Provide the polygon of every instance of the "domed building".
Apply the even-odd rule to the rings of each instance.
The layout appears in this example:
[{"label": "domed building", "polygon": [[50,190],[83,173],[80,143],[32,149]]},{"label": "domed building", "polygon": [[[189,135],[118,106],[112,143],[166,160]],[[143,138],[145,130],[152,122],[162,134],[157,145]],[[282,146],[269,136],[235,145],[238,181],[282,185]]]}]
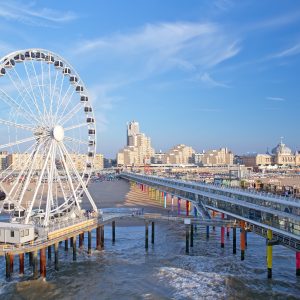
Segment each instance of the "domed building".
[{"label": "domed building", "polygon": [[293,166],[298,165],[300,164],[300,157],[297,153],[293,153],[291,149],[284,144],[281,139],[280,143],[274,148],[272,149],[273,163],[279,165],[289,165]]},{"label": "domed building", "polygon": [[282,139],[281,141],[276,147],[272,149],[272,154],[275,155],[281,154],[284,155],[290,155],[292,154],[292,150],[289,148],[283,143],[282,144]]},{"label": "domed building", "polygon": [[272,149],[271,153],[270,154],[268,150],[266,154],[255,154],[243,156],[242,159],[245,166],[250,166],[252,167],[277,165],[280,166],[300,166],[300,154],[296,151],[294,154],[291,149],[284,144],[281,138],[281,140],[276,147]]}]

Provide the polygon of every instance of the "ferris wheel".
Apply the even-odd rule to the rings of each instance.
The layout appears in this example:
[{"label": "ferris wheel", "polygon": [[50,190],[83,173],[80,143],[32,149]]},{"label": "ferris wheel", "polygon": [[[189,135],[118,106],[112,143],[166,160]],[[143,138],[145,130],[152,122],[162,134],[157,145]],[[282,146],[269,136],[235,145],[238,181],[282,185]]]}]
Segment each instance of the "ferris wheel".
[{"label": "ferris wheel", "polygon": [[96,153],[96,126],[94,114],[88,92],[79,76],[69,63],[57,54],[44,49],[28,49],[14,52],[7,55],[0,60],[0,153],[1,162],[0,182],[2,210],[11,214],[13,221],[26,224],[33,224],[48,226],[64,218],[74,218],[82,214],[82,198],[87,199],[93,211],[98,210],[87,188],[88,183],[92,173],[94,160]]}]

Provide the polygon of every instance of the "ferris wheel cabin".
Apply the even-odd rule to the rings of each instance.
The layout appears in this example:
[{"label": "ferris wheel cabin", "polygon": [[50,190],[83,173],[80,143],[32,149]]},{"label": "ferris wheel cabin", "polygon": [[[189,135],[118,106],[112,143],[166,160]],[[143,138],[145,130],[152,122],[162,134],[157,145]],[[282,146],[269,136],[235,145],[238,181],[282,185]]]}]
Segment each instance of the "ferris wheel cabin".
[{"label": "ferris wheel cabin", "polygon": [[17,54],[14,58],[15,62],[19,63],[24,61],[25,59],[25,55],[23,54]]},{"label": "ferris wheel cabin", "polygon": [[35,58],[35,53],[31,51],[26,51],[25,54],[25,60],[31,60]]},{"label": "ferris wheel cabin", "polygon": [[8,59],[4,60],[4,66],[5,68],[9,68],[9,69],[14,67],[15,65],[15,61],[12,59]]}]

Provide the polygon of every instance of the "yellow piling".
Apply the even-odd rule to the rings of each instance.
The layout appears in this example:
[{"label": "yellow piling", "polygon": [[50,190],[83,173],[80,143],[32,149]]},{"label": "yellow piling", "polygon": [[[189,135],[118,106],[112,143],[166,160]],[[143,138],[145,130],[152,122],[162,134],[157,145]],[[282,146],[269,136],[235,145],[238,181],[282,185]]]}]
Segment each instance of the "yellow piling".
[{"label": "yellow piling", "polygon": [[[268,278],[272,278],[272,247],[273,249],[272,245],[267,244],[267,262],[268,274]],[[269,228],[267,231],[267,242],[271,241],[273,236],[272,232]]]}]

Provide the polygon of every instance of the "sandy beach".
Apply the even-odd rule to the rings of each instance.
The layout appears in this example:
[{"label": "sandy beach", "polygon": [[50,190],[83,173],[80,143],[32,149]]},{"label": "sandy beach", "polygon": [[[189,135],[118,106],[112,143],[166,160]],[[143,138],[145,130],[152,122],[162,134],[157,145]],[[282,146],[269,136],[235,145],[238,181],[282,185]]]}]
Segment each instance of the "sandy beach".
[{"label": "sandy beach", "polygon": [[[164,209],[164,202],[162,197],[158,200],[151,198],[148,192],[144,192],[137,186],[132,186],[125,180],[122,179],[117,181],[107,181],[91,183],[89,186],[89,190],[98,208],[118,208],[122,207],[133,208],[143,208],[144,213],[157,213],[167,215],[177,215],[177,200],[175,197],[172,205],[171,197],[167,197],[167,205]],[[185,201],[182,201],[181,206],[181,213],[184,214],[185,212]],[[132,221],[119,221],[123,225],[131,225]],[[83,203],[87,203],[85,199],[84,199]]]}]

